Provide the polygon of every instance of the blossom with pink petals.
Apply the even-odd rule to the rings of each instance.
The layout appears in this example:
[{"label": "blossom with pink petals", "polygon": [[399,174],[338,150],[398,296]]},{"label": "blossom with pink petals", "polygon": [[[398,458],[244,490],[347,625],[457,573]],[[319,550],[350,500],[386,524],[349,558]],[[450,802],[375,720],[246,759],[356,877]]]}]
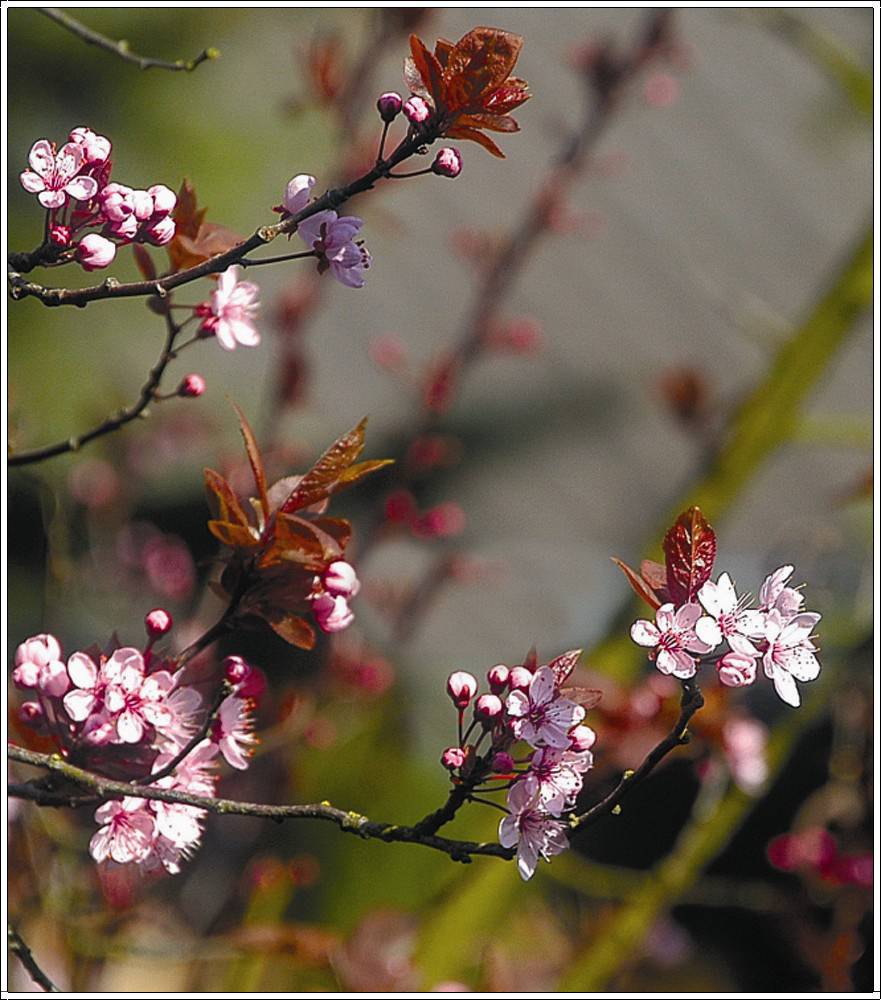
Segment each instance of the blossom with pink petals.
[{"label": "blossom with pink petals", "polygon": [[499,828],[499,840],[502,846],[508,848],[517,845],[517,866],[523,880],[529,880],[535,871],[539,857],[549,860],[550,856],[560,853],[568,848],[569,843],[565,833],[565,824],[549,816],[547,812],[540,808],[537,791],[522,781],[518,781],[510,788],[507,798],[508,815],[501,820]]},{"label": "blossom with pink petals", "polygon": [[323,591],[312,600],[312,609],[319,627],[326,633],[333,633],[343,630],[349,626],[354,619],[354,614],[349,607],[346,598],[342,596],[335,596]]},{"label": "blossom with pink petals", "polygon": [[102,825],[90,840],[90,853],[98,864],[109,859],[121,864],[144,861],[151,852],[155,833],[155,820],[144,807],[145,799],[127,797],[121,800],[106,802],[95,811],[95,820]]},{"label": "blossom with pink petals", "polygon": [[800,697],[796,681],[806,682],[817,678],[820,671],[820,665],[815,655],[816,648],[811,640],[811,633],[821,616],[812,612],[803,612],[787,620],[777,611],[770,611],[767,617],[765,637],[769,647],[763,656],[764,674],[773,681],[777,693],[782,700],[793,707],[800,706]]},{"label": "blossom with pink petals", "polygon": [[75,255],[76,259],[87,272],[107,267],[114,260],[116,253],[116,244],[96,233],[89,233],[82,238],[76,246]]},{"label": "blossom with pink petals", "polygon": [[526,786],[537,793],[537,801],[547,813],[558,815],[564,810],[573,806],[583,784],[583,775],[593,764],[593,756],[590,751],[574,752],[568,749],[557,749],[549,747],[544,747],[537,750],[531,760],[529,770],[522,780]]},{"label": "blossom with pink petals", "polygon": [[15,654],[15,662],[16,666],[13,672],[13,680],[16,685],[23,688],[34,688],[38,686],[41,672],[51,664],[61,660],[61,648],[57,639],[49,634],[40,634],[27,640],[19,645]]},{"label": "blossom with pink petals", "polygon": [[212,729],[211,738],[217,745],[222,755],[231,766],[239,770],[245,770],[248,765],[248,759],[258,739],[252,732],[253,720],[252,715],[253,703],[250,699],[246,699],[233,695],[225,700],[221,707]]},{"label": "blossom with pink petals", "polygon": [[216,288],[207,304],[203,304],[199,311],[205,317],[200,328],[204,336],[215,335],[221,347],[231,351],[239,344],[246,346],[257,346],[260,342],[260,335],[253,322],[259,307],[257,300],[260,288],[252,282],[239,280],[239,266],[232,265],[218,277]]},{"label": "blossom with pink petals", "polygon": [[38,200],[43,207],[53,209],[63,207],[70,198],[86,202],[98,193],[98,182],[92,177],[80,172],[87,166],[85,150],[78,142],[69,142],[56,152],[54,144],[42,138],[32,145],[28,158],[31,169],[20,173],[21,185],[30,193],[37,194]]},{"label": "blossom with pink petals", "polygon": [[88,165],[99,165],[105,162],[109,157],[112,147],[109,139],[96,133],[86,127],[79,127],[72,130],[69,135],[69,141],[80,145],[84,155],[84,162]]},{"label": "blossom with pink petals", "polygon": [[755,681],[757,674],[757,658],[750,655],[732,650],[722,656],[717,666],[718,673],[720,682],[726,686],[737,688],[750,685]]},{"label": "blossom with pink petals", "polygon": [[298,174],[289,181],[286,187],[283,202],[283,208],[290,215],[295,215],[304,209],[310,200],[312,189],[316,181],[314,176],[303,174]]},{"label": "blossom with pink petals", "polygon": [[318,267],[319,273],[329,269],[337,280],[349,287],[359,288],[364,286],[364,271],[369,267],[371,258],[365,247],[356,242],[354,238],[363,225],[363,220],[352,216],[338,217],[336,211],[326,210],[309,217],[299,223],[297,231],[303,240],[315,253],[319,260]]},{"label": "blossom with pink petals", "polygon": [[764,631],[764,616],[761,612],[744,608],[743,600],[738,598],[733,582],[727,573],[721,573],[717,583],[707,580],[698,593],[698,600],[708,614],[698,620],[694,629],[698,637],[714,648],[725,639],[733,651],[754,657],[759,654],[751,639],[761,637]]},{"label": "blossom with pink petals", "polygon": [[767,612],[773,610],[777,611],[785,622],[800,612],[803,602],[803,595],[795,588],[786,585],[795,568],[791,565],[784,565],[768,576],[763,583],[759,592],[760,610]]},{"label": "blossom with pink petals", "polygon": [[531,746],[538,748],[544,746],[562,749],[570,747],[570,730],[582,722],[585,716],[585,708],[575,702],[560,695],[554,673],[549,666],[542,666],[535,672],[529,685],[528,691],[514,690],[508,695],[506,706],[508,714],[511,718],[511,730],[517,738],[526,740]]},{"label": "blossom with pink petals", "polygon": [[689,653],[709,653],[714,647],[697,636],[695,626],[701,615],[701,607],[695,603],[689,603],[677,608],[670,602],[657,609],[655,623],[645,620],[636,621],[631,628],[631,638],[638,644],[656,650],[649,654],[660,671],[684,679],[694,676],[697,670],[695,659]]}]

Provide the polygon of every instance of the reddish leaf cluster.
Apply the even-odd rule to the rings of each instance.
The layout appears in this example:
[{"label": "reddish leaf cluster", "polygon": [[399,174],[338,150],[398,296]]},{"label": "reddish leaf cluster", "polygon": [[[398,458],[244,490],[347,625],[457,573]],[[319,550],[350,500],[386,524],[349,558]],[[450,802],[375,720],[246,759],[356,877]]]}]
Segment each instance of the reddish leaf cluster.
[{"label": "reddish leaf cluster", "polygon": [[494,155],[505,157],[497,145],[483,130],[498,132],[516,132],[520,127],[508,113],[530,98],[525,80],[510,76],[524,41],[521,36],[494,28],[478,27],[469,32],[455,44],[439,38],[433,54],[416,35],[410,36],[412,57],[405,60],[404,69],[405,82],[411,92],[424,98],[434,108],[436,135],[476,141]]},{"label": "reddish leaf cluster", "polygon": [[176,206],[172,216],[175,223],[175,238],[166,246],[171,264],[171,274],[197,265],[218,254],[225,252],[243,241],[243,237],[219,224],[205,221],[206,208],[198,208],[195,189],[189,181],[184,180],[178,193]]},{"label": "reddish leaf cluster", "polygon": [[305,618],[316,575],[323,573],[331,563],[342,559],[352,530],[347,520],[323,516],[329,497],[388,463],[384,460],[353,463],[363,449],[366,418],[336,441],[304,475],[287,477],[268,487],[263,463],[252,430],[237,406],[248,459],[257,489],[257,497],[250,500],[253,515],[244,508],[223,476],[210,468],[204,471],[209,500],[216,516],[207,523],[211,532],[230,549],[219,585],[222,594],[233,601],[238,615],[251,615],[263,619],[285,640],[301,648],[311,648],[315,640],[315,631]]},{"label": "reddish leaf cluster", "polygon": [[698,591],[711,575],[716,552],[716,535],[698,507],[692,506],[681,514],[664,536],[665,565],[649,560],[643,560],[638,574],[620,560],[612,559],[624,572],[634,591],[655,610],[667,602],[679,606],[696,600]]}]

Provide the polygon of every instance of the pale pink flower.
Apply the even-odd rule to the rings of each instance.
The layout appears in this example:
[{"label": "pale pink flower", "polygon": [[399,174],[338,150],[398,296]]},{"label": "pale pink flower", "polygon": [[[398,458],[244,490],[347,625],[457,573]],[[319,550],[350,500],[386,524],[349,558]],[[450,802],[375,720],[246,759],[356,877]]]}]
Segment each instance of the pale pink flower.
[{"label": "pale pink flower", "polygon": [[815,655],[816,648],[811,640],[811,632],[821,617],[818,613],[804,612],[786,620],[778,611],[770,611],[767,617],[765,637],[769,647],[762,657],[765,675],[773,681],[777,693],[782,700],[793,707],[800,706],[800,697],[796,681],[806,682],[817,678],[821,667]]},{"label": "pale pink flower", "polygon": [[41,672],[55,662],[60,662],[61,656],[61,648],[56,638],[48,634],[40,634],[27,640],[19,645],[15,654],[15,669],[13,673],[13,680],[16,685],[23,688],[36,688],[40,682]]},{"label": "pale pink flower", "polygon": [[790,565],[784,565],[768,576],[760,587],[759,598],[761,610],[766,612],[776,610],[785,621],[799,613],[803,603],[803,595],[796,589],[786,585],[793,572],[794,567]]},{"label": "pale pink flower", "polygon": [[537,801],[545,812],[558,816],[564,809],[573,807],[583,784],[583,775],[593,764],[593,757],[590,751],[575,753],[568,749],[559,749],[544,747],[536,751],[531,760],[528,773],[522,780],[526,786],[537,794]]},{"label": "pale pink flower", "polygon": [[538,805],[538,794],[523,781],[518,781],[510,788],[507,798],[508,815],[501,820],[499,828],[499,840],[502,846],[508,848],[517,845],[517,865],[522,878],[527,881],[534,873],[540,856],[546,859],[567,849],[569,845],[565,832],[565,824],[548,816]]},{"label": "pale pink flower", "polygon": [[320,628],[327,633],[333,633],[347,628],[354,619],[354,614],[348,606],[347,599],[341,595],[336,597],[323,591],[312,600],[312,609]]},{"label": "pale pink flower", "polygon": [[299,223],[297,231],[307,246],[314,250],[319,259],[318,272],[330,269],[336,279],[347,286],[357,288],[363,287],[365,279],[363,273],[370,265],[370,254],[364,247],[355,242],[354,238],[363,225],[363,220],[350,216],[338,217],[334,210],[320,211]]},{"label": "pale pink flower", "polygon": [[74,652],[67,661],[67,669],[73,688],[66,693],[63,699],[63,706],[70,718],[76,722],[82,722],[103,708],[104,696],[107,685],[96,664],[85,652]]},{"label": "pale pink flower", "polygon": [[713,648],[725,639],[733,651],[755,657],[759,652],[749,638],[760,638],[764,632],[764,616],[761,612],[744,608],[743,600],[738,598],[734,585],[727,573],[722,573],[717,583],[707,580],[698,593],[698,599],[709,615],[699,619],[693,628],[698,637]]},{"label": "pale pink flower", "polygon": [[82,238],[76,246],[75,255],[77,260],[86,271],[91,271],[107,267],[114,260],[116,253],[116,245],[101,235],[94,233],[89,233]]},{"label": "pale pink flower", "polygon": [[692,677],[696,672],[696,662],[689,653],[708,653],[714,647],[699,638],[693,629],[701,614],[700,605],[691,602],[676,609],[671,602],[658,608],[655,623],[645,620],[636,621],[631,628],[631,637],[637,644],[656,649],[648,655],[655,660],[657,668],[664,674],[671,674],[683,679]]},{"label": "pale pink flower", "polygon": [[147,189],[148,194],[153,198],[153,217],[157,219],[170,215],[176,205],[177,198],[173,191],[166,186],[161,184],[156,184]]},{"label": "pale pink flower", "polygon": [[310,199],[312,189],[316,181],[314,176],[303,174],[298,174],[289,181],[286,187],[283,202],[284,210],[291,215],[295,215],[305,208]]},{"label": "pale pink flower", "polygon": [[332,595],[351,598],[357,595],[360,590],[360,583],[355,569],[347,562],[340,560],[329,565],[323,576],[323,585],[325,590]]},{"label": "pale pink flower", "polygon": [[69,141],[79,144],[83,150],[85,163],[89,165],[100,165],[108,159],[112,148],[110,140],[85,127],[79,127],[72,130],[69,135]]},{"label": "pale pink flower", "polygon": [[115,182],[110,182],[102,188],[97,197],[104,219],[109,223],[119,223],[131,217],[134,211],[134,192],[132,188]]},{"label": "pale pink flower", "polygon": [[115,800],[105,803],[95,811],[95,820],[102,826],[90,840],[90,853],[94,860],[99,863],[109,859],[120,863],[139,862],[146,859],[152,848],[155,831],[155,819],[145,810],[145,799],[127,797],[121,800]]},{"label": "pale pink flower", "polygon": [[554,673],[549,666],[542,666],[533,675],[527,691],[515,690],[508,695],[506,706],[508,714],[511,718],[511,730],[517,738],[526,740],[532,747],[546,746],[559,749],[569,748],[570,742],[569,731],[584,720],[585,709],[575,702],[560,696]]},{"label": "pale pink flower", "polygon": [[248,758],[251,754],[257,739],[251,731],[253,720],[250,714],[253,708],[253,701],[233,695],[223,703],[214,724],[211,737],[228,763],[236,769],[243,770],[248,766]]},{"label": "pale pink flower", "polygon": [[216,289],[211,295],[208,306],[209,313],[202,322],[202,330],[214,334],[222,348],[232,351],[238,343],[247,346],[257,346],[260,342],[260,335],[253,323],[253,319],[259,307],[257,300],[259,289],[257,285],[249,281],[239,281],[239,266],[233,265],[219,276]]},{"label": "pale pink flower", "polygon": [[27,192],[37,194],[38,200],[45,208],[59,208],[66,204],[69,198],[86,201],[94,197],[99,189],[95,178],[79,173],[87,165],[83,148],[79,143],[69,142],[56,152],[54,145],[47,140],[43,139],[37,141],[32,147],[29,154],[30,169],[21,173],[20,182]]}]

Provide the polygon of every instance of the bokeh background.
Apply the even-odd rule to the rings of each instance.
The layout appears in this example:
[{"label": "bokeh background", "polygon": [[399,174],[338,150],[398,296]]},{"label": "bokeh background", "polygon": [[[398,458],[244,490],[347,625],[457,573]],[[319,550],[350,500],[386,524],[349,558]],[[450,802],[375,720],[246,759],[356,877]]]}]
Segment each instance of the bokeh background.
[{"label": "bokeh background", "polygon": [[[437,419],[443,459],[413,486],[420,509],[445,511],[450,534],[428,539],[375,530],[385,484],[364,484],[340,505],[367,539],[356,625],[343,643],[308,656],[250,636],[235,645],[268,675],[263,752],[222,794],[261,801],[331,801],[381,819],[410,823],[443,800],[446,779],[436,759],[455,734],[443,683],[452,668],[474,671],[583,646],[585,676],[604,691],[593,802],[646,747],[621,706],[645,687],[649,665],[621,641],[636,613],[612,555],[638,566],[679,510],[699,502],[719,535],[718,567],[755,592],[767,572],[790,561],[822,623],[824,674],[798,714],[777,702],[769,685],[711,710],[748,713],[770,733],[768,782],[749,792],[711,776],[726,765],[711,719],[693,746],[525,887],[510,866],[488,860],[463,868],[420,848],[361,843],[330,828],[209,820],[203,849],[178,878],[133,887],[123,907],[108,899],[85,856],[91,817],[15,811],[9,911],[46,969],[74,989],[402,990],[458,981],[473,990],[867,990],[871,971],[871,889],[812,871],[779,872],[765,856],[773,836],[823,827],[854,857],[871,853],[873,343],[870,258],[863,249],[872,223],[872,8],[675,11],[675,46],[620,94],[555,226],[516,264],[499,323],[518,323],[529,349],[486,351],[464,376],[455,405]],[[590,98],[586,67],[601,44],[628,53],[647,15],[642,9],[502,8],[193,8],[69,9],[69,13],[142,54],[181,59],[214,45],[221,55],[190,73],[143,72],[83,43],[30,7],[8,10],[8,249],[25,250],[40,242],[42,215],[17,182],[31,144],[84,124],[114,140],[114,177],[134,186],[192,182],[211,219],[245,235],[269,220],[293,173],[316,174],[318,191],[337,182],[378,138],[375,96],[399,88],[408,32],[455,40],[476,24],[498,25],[526,38],[517,69],[535,96],[515,114],[523,131],[500,139],[504,162],[466,143],[462,176],[395,181],[351,203],[374,259],[362,291],[311,280],[303,261],[260,269],[263,344],[229,354],[207,341],[180,358],[168,382],[196,369],[210,387],[202,399],[163,402],[146,419],[73,455],[9,473],[9,658],[23,637],[51,630],[70,652],[112,634],[137,643],[145,610],[164,603],[180,623],[179,641],[218,610],[202,593],[214,549],[206,528],[201,468],[232,468],[243,459],[229,395],[241,405],[284,474],[301,468],[367,413],[369,458],[393,454],[418,420],[421,373],[465,331],[491,247],[522,219]],[[163,324],[136,300],[51,310],[32,299],[8,304],[8,428],[15,449],[78,434],[134,398],[161,349]],[[454,832],[492,839],[498,815],[474,806]],[[404,360],[393,374],[375,362],[381,345],[402,347]],[[121,281],[137,275],[123,253],[111,269]],[[54,271],[46,282],[91,283],[83,274]]]}]

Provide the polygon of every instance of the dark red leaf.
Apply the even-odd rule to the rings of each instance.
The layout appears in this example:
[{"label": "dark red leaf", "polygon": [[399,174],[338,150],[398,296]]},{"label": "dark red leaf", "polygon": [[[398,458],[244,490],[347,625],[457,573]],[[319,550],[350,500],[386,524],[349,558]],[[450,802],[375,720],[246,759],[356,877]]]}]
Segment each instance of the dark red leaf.
[{"label": "dark red leaf", "polygon": [[247,455],[251,467],[258,493],[259,500],[263,514],[263,524],[268,525],[270,517],[270,507],[267,492],[267,485],[263,462],[252,430],[239,406],[233,401],[233,405],[238,415]]},{"label": "dark red leaf", "polygon": [[571,650],[557,657],[548,664],[553,671],[557,687],[561,687],[569,677],[576,665],[583,651],[580,649],[575,650]]},{"label": "dark red leaf", "polygon": [[710,578],[716,553],[716,542],[715,533],[698,507],[693,506],[681,514],[665,536],[663,547],[666,558],[666,570],[667,586],[670,598],[674,604],[679,605],[696,600],[698,589]]},{"label": "dark red leaf", "polygon": [[580,687],[570,687],[561,689],[560,693],[564,697],[579,704],[587,711],[595,707],[600,701],[602,697],[602,691],[596,689]]},{"label": "dark red leaf", "polygon": [[613,562],[624,572],[632,588],[637,595],[651,606],[655,610],[661,606],[661,602],[650,585],[640,576],[622,561],[615,557],[611,557]]},{"label": "dark red leaf", "polygon": [[282,638],[290,644],[298,648],[309,650],[313,648],[315,643],[315,630],[303,619],[294,615],[289,615],[285,617],[274,617],[266,619],[273,630]]},{"label": "dark red leaf", "polygon": [[364,434],[367,418],[364,418],[357,426],[337,440],[302,478],[280,508],[281,512],[288,513],[326,498],[343,475],[347,467],[358,457],[364,446]]}]

